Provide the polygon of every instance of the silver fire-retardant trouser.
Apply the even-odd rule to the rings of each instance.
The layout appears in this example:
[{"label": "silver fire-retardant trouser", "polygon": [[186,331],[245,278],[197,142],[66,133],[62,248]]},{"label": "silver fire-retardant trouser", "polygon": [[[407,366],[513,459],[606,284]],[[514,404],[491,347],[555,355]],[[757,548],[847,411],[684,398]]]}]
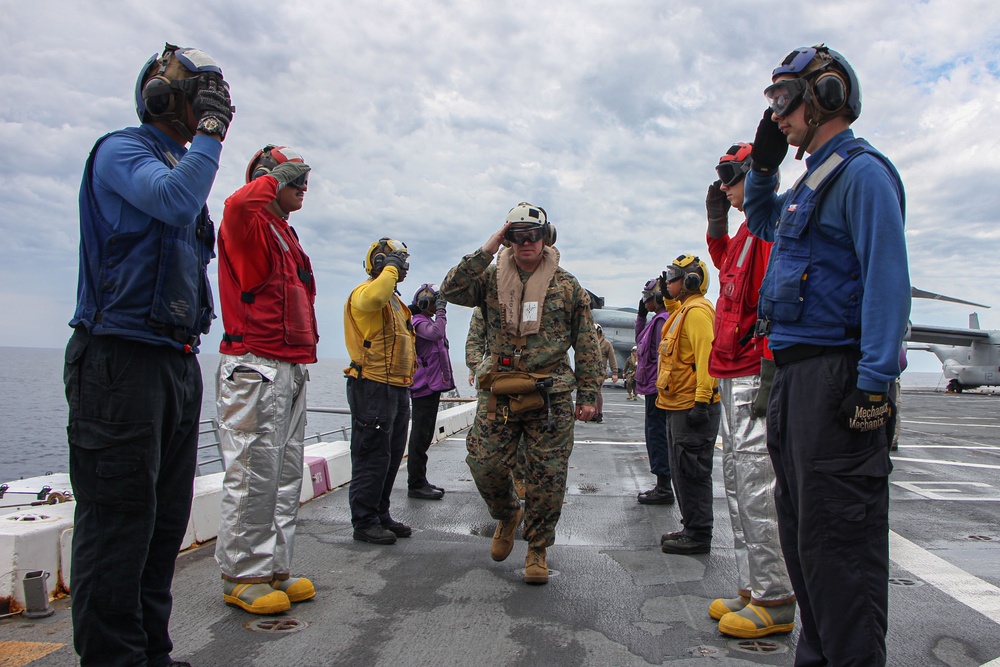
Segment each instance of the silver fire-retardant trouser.
[{"label": "silver fire-retardant trouser", "polygon": [[794,595],[780,546],[774,497],[775,475],[766,445],[766,419],[753,419],[752,405],[759,387],[760,375],[719,379],[719,388],[723,411],[721,431],[723,442],[723,476],[732,526],[739,582],[740,594],[752,598],[753,603],[766,602],[774,603],[792,599]]},{"label": "silver fire-retardant trouser", "polygon": [[304,455],[303,439],[306,421],[306,384],[309,375],[304,365],[273,360],[248,353],[240,356],[221,355],[217,380],[217,402],[221,453],[225,472],[219,531],[215,556],[225,579],[247,583],[261,583],[290,577],[295,525],[300,500]]}]

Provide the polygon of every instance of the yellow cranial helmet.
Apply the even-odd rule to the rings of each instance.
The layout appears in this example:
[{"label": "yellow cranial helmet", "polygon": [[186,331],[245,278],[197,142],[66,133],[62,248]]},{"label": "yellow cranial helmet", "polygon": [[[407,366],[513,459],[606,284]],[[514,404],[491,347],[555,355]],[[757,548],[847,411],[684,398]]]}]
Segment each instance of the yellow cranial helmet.
[{"label": "yellow cranial helmet", "polygon": [[364,267],[368,275],[373,276],[377,276],[385,265],[385,261],[388,254],[395,251],[401,251],[408,254],[406,244],[400,241],[386,237],[383,237],[371,244],[364,258]]}]

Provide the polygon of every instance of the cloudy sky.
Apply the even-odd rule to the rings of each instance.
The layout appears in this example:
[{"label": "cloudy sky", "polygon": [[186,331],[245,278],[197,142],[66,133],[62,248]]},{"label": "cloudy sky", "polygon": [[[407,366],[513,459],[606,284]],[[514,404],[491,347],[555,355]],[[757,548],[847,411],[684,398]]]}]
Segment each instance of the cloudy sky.
[{"label": "cloudy sky", "polygon": [[[995,306],[979,313],[984,328],[1000,328],[999,212],[1000,4],[993,0],[856,0],[804,3],[649,0],[514,2],[435,1],[186,2],[2,0],[0,18],[0,138],[6,158],[0,162],[0,313],[0,346],[62,347],[75,303],[78,237],[77,197],[82,167],[93,142],[105,132],[136,123],[132,93],[139,67],[166,42],[202,48],[221,63],[237,108],[209,205],[218,223],[225,198],[242,184],[246,162],[264,143],[291,144],[313,168],[305,208],[291,217],[317,272],[321,357],[344,357],[342,311],[348,292],[364,278],[361,260],[371,241],[386,235],[406,241],[411,251],[411,273],[400,289],[407,300],[421,282],[438,282],[462,255],[475,249],[501,224],[507,210],[522,199],[545,207],[557,228],[563,264],[610,305],[634,305],[643,283],[683,251],[706,256],[704,197],[718,158],[735,140],[752,141],[770,72],[792,48],[823,42],[847,56],[862,80],[864,110],[854,129],[895,161],[907,188],[910,271],[913,285]],[[965,327],[970,308],[915,300],[912,321]],[[469,311],[451,307],[451,339],[463,341]],[[791,151],[782,169],[788,184],[802,171]],[[911,354],[919,370],[937,370],[933,356]],[[203,347],[214,352],[223,328],[218,321]]]}]

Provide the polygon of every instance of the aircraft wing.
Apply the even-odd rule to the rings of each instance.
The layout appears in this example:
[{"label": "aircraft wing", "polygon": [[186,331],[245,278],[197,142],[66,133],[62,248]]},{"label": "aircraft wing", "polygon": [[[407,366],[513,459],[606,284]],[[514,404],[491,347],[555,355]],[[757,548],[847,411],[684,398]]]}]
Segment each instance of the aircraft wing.
[{"label": "aircraft wing", "polygon": [[905,339],[912,342],[959,346],[969,346],[977,341],[988,342],[990,338],[989,331],[978,329],[967,329],[911,324],[908,329],[908,334]]},{"label": "aircraft wing", "polygon": [[990,306],[943,295],[931,292],[914,287],[911,286],[911,297],[915,298],[919,298],[965,304],[985,308],[990,308]]}]

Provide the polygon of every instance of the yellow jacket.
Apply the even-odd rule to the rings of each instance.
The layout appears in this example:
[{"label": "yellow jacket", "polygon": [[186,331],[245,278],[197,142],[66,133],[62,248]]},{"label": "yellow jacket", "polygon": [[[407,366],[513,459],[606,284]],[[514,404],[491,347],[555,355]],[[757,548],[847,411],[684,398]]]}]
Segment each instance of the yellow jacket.
[{"label": "yellow jacket", "polygon": [[412,327],[410,310],[394,292],[398,275],[396,268],[387,265],[377,277],[369,279],[354,289],[345,305],[344,314],[345,340],[351,362],[350,366],[344,369],[345,375],[356,378],[361,377],[377,382],[404,387],[411,387],[416,366],[415,335]]},{"label": "yellow jacket", "polygon": [[660,346],[657,385],[658,392],[656,405],[664,410],[685,410],[694,407],[695,402],[713,403],[720,400],[717,388],[719,382],[708,374],[708,363],[714,337],[714,322],[715,312],[711,302],[701,295],[694,295],[685,300],[664,324]]}]

